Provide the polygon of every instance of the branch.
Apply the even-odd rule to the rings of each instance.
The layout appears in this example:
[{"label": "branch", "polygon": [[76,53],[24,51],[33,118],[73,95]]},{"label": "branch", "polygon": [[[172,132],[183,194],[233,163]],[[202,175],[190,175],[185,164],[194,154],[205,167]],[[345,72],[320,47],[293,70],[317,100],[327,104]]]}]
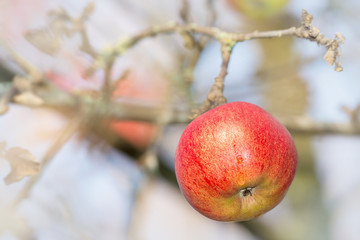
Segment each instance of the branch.
[{"label": "branch", "polygon": [[112,59],[112,61],[109,61],[105,67],[104,72],[105,72],[104,83],[102,87],[102,96],[106,103],[107,102],[110,100],[113,91],[112,86],[112,81],[111,76],[115,60],[116,59]]},{"label": "branch", "polygon": [[194,111],[194,114],[189,118],[193,119],[210,109],[223,104],[227,102],[227,99],[223,96],[224,84],[225,78],[228,72],[227,71],[229,63],[232,50],[235,43],[231,42],[225,42],[227,43],[222,43],[221,49],[222,55],[222,62],[220,71],[219,75],[215,78],[215,82],[212,86],[203,105],[198,109]]},{"label": "branch", "polygon": [[346,106],[342,106],[341,110],[347,114],[349,116],[351,124],[355,125],[359,127],[360,127],[360,104],[359,104],[354,108],[350,108]]},{"label": "branch", "polygon": [[[214,4],[215,0],[207,0],[205,4],[206,4],[206,7],[208,14],[209,12],[207,24],[206,25],[210,26],[214,26],[217,18],[217,12],[216,12]],[[201,36],[198,41],[198,48],[201,53],[202,50],[211,39],[207,36]]]},{"label": "branch", "polygon": [[[96,66],[101,65],[103,69],[107,69],[107,83],[111,82],[109,78],[113,61],[118,56],[120,56],[143,39],[161,34],[176,33],[198,34],[216,39],[221,43],[222,63],[219,73],[203,105],[195,115],[206,111],[211,108],[225,103],[226,99],[223,95],[224,83],[232,49],[237,42],[245,41],[253,39],[272,38],[277,38],[285,36],[293,36],[317,42],[318,44],[326,47],[327,51],[324,57],[329,64],[336,64],[336,70],[341,70],[341,63],[336,61],[340,54],[339,46],[344,40],[341,34],[337,34],[333,40],[324,36],[316,27],[312,26],[313,17],[304,10],[302,16],[303,20],[301,26],[281,30],[260,32],[244,33],[234,33],[223,31],[215,27],[200,26],[196,24],[187,23],[183,24],[171,23],[160,26],[151,27],[131,37],[124,38],[112,47],[103,52],[98,54],[94,60],[94,70]],[[140,106],[126,103],[116,103],[110,100],[107,105],[98,100],[100,99],[93,98],[79,94],[78,95],[60,94],[59,91],[42,91],[47,87],[41,88],[34,88],[34,93],[44,101],[45,106],[65,106],[73,109],[82,108],[88,109],[95,112],[100,116],[107,116],[122,120],[135,120],[152,122],[156,123],[164,111],[164,107]],[[330,129],[336,132],[349,134],[354,133],[358,134],[358,128],[346,125],[340,127],[336,125],[319,124],[313,123],[307,125],[312,131],[319,132],[326,131],[331,132]],[[173,110],[169,117],[168,122],[188,122],[188,119],[184,117],[185,112],[177,112]],[[27,70],[30,75],[35,68],[25,62],[15,54],[13,53],[15,60]],[[286,123],[291,129],[305,131],[302,124],[294,120]],[[87,18],[86,12],[91,12],[91,6],[89,11],[85,11],[80,19]],[[104,87],[108,93],[109,85]],[[13,86],[18,87],[15,83]]]},{"label": "branch", "polygon": [[[154,123],[159,122],[159,117],[164,118],[164,111],[167,111],[166,107],[162,106],[148,106],[139,104],[111,101],[107,104],[97,98],[86,98],[86,101],[82,101],[72,95],[65,93],[55,88],[53,89],[48,89],[37,93],[45,102],[44,106],[51,107],[70,109],[77,111],[80,107],[83,109],[88,109],[96,116],[106,116],[110,119],[140,121]],[[360,124],[351,122],[349,123],[336,123],[316,121],[308,117],[302,116],[276,116],[289,130],[289,131],[304,134],[333,134],[356,135],[360,135]],[[175,110],[174,106],[171,113],[167,115],[167,119],[161,119],[161,121],[171,124],[184,124],[189,123],[189,111]]]},{"label": "branch", "polygon": [[[162,34],[185,32],[204,35],[215,39],[221,42],[227,41],[240,42],[254,39],[273,38],[279,38],[285,36],[292,36],[305,39],[312,41],[316,41],[318,44],[334,50],[339,48],[339,45],[344,42],[344,37],[339,33],[336,34],[334,39],[328,38],[321,34],[319,29],[313,26],[312,25],[313,16],[309,14],[303,9],[302,16],[303,19],[300,27],[292,27],[287,29],[272,31],[267,31],[261,32],[255,31],[251,33],[238,33],[222,31],[218,28],[201,26],[193,23],[180,24],[173,22],[160,26],[151,27],[133,36],[124,38],[117,43],[110,51],[106,51],[107,55],[111,54],[116,56],[121,55],[140,41],[146,38],[156,36]],[[336,57],[340,56],[340,52],[338,52]]]},{"label": "branch", "polygon": [[290,132],[304,134],[317,135],[330,134],[353,135],[360,135],[360,126],[358,122],[357,124],[351,123],[343,123],[323,122],[315,121],[308,117],[303,116],[301,117],[278,117],[279,121],[283,123],[287,128]]},{"label": "branch", "polygon": [[[64,92],[50,84],[45,84],[42,89],[37,89],[36,93],[44,102],[42,106],[79,112],[80,109],[85,112],[91,112],[92,116],[105,116],[110,119],[125,121],[139,121],[153,123],[158,123],[161,117],[161,121],[170,124],[186,124],[190,121],[189,117],[190,111],[178,110],[173,106],[170,114],[166,114],[166,119],[164,119],[164,112],[169,112],[169,106],[154,106],[148,105],[114,101],[110,101],[106,103],[97,97],[85,96],[87,97],[75,96],[69,93]],[[278,119],[287,127],[289,131],[302,134],[309,134],[313,135],[320,134],[332,134],[355,135],[360,135],[360,126],[359,121],[355,122],[352,120],[348,123],[320,122],[304,116],[277,116]],[[2,88],[11,88],[11,85],[3,85]]]},{"label": "branch", "polygon": [[21,56],[15,51],[4,41],[3,42],[0,38],[0,46],[4,48],[12,58],[15,63],[26,73],[27,77],[28,80],[32,83],[37,83],[41,82],[44,78],[44,76],[42,72],[37,68]]},{"label": "branch", "polygon": [[182,20],[184,23],[188,23],[190,20],[190,7],[188,1],[189,0],[182,0],[180,1],[181,3],[180,16]]},{"label": "branch", "polygon": [[312,27],[313,16],[309,14],[306,10],[302,10],[302,17],[303,19],[301,27],[297,29],[296,34],[297,37],[308,39],[308,40],[317,42],[318,44],[326,47],[327,51],[323,58],[331,66],[335,64],[335,71],[341,72],[343,69],[341,65],[341,62],[337,61],[337,57],[341,57],[340,44],[344,44],[345,38],[340,33],[336,33],[334,39],[328,38],[321,34],[319,29],[313,26]]},{"label": "branch", "polygon": [[95,50],[90,43],[86,29],[85,25],[85,21],[89,18],[90,14],[94,11],[95,5],[95,3],[91,1],[83,11],[79,19],[73,19],[73,22],[76,27],[77,28],[82,40],[82,45],[81,43],[80,49],[84,52],[89,54],[90,56],[95,57],[97,56],[97,54]]},{"label": "branch", "polygon": [[97,57],[97,53],[90,43],[87,32],[85,26],[86,21],[94,10],[95,6],[94,2],[90,2],[83,10],[79,17],[73,17],[63,8],[56,9],[49,12],[48,15],[50,19],[48,26],[38,29],[30,30],[25,33],[25,37],[27,40],[41,51],[50,55],[54,55],[62,47],[63,39],[71,37],[77,33],[80,35],[81,40],[81,44],[79,47],[80,50],[88,54],[93,57]]},{"label": "branch", "polygon": [[209,26],[213,26],[214,25],[217,18],[217,13],[215,9],[215,0],[207,0],[205,4],[206,4],[206,7],[209,13],[208,19],[209,23],[208,24]]},{"label": "branch", "polygon": [[[157,26],[146,29],[139,33],[131,37],[124,38],[120,41],[112,48],[99,55],[91,69],[93,70],[99,67],[104,68],[107,62],[112,59],[125,53],[129,49],[145,38],[156,36],[161,34],[178,33],[183,36],[191,36],[191,34],[199,34],[213,38],[222,43],[222,55],[223,61],[219,76],[215,79],[215,83],[211,89],[202,107],[196,111],[194,117],[206,111],[211,108],[227,102],[222,93],[224,81],[228,65],[231,50],[224,50],[224,48],[233,47],[236,43],[253,39],[278,38],[285,36],[292,36],[305,39],[316,42],[320,45],[325,46],[327,50],[324,58],[330,66],[335,64],[335,71],[342,71],[341,63],[336,59],[341,55],[340,46],[344,41],[345,38],[339,33],[335,34],[335,39],[328,38],[321,34],[319,29],[312,25],[313,16],[308,14],[306,10],[302,10],[302,22],[300,27],[293,27],[281,30],[260,32],[256,31],[251,33],[235,33],[223,31],[215,27],[210,27],[200,26],[194,23],[189,23],[180,24],[172,22],[162,26]],[[187,2],[183,1],[184,6],[183,11],[186,11]],[[188,40],[192,38],[185,37]],[[185,14],[182,18],[186,18]]]},{"label": "branch", "polygon": [[60,150],[67,141],[72,137],[79,127],[81,118],[75,117],[75,119],[70,120],[70,121],[63,131],[60,134],[53,144],[48,150],[43,158],[41,162],[42,170],[39,174],[33,177],[29,180],[21,191],[17,196],[13,203],[13,207],[16,208],[21,202],[21,201],[27,197],[33,188],[33,187],[36,183],[41,177],[44,174],[46,166],[50,163],[53,158]]}]

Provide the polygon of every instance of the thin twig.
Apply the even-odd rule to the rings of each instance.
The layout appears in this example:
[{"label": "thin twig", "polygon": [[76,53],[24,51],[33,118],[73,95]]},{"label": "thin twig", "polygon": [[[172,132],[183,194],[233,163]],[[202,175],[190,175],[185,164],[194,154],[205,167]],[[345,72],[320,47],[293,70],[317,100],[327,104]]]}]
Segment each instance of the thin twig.
[{"label": "thin twig", "polygon": [[190,10],[188,0],[182,0],[180,1],[181,3],[180,16],[183,22],[185,23],[189,23],[190,19]]},{"label": "thin twig", "polygon": [[[207,0],[205,4],[208,11],[208,21],[206,25],[209,26],[214,26],[217,18],[217,13],[215,9],[214,2],[216,0]],[[199,39],[198,42],[198,49],[200,53],[202,50],[208,43],[211,39],[210,37],[202,35]]]},{"label": "thin twig", "polygon": [[234,44],[232,43],[227,43],[227,42],[222,44],[221,48],[222,58],[222,62],[220,71],[219,75],[215,78],[215,82],[212,86],[203,105],[197,110],[195,110],[193,115],[189,118],[193,119],[205,112],[209,109],[223,104],[227,102],[227,101],[223,94],[225,77],[226,77],[231,54]]},{"label": "thin twig", "polygon": [[[212,88],[201,112],[205,111],[209,108],[227,102],[222,93],[226,74],[232,47],[238,42],[254,39],[271,38],[277,38],[285,36],[292,36],[309,40],[314,41],[328,49],[324,57],[329,64],[335,64],[337,70],[341,70],[341,63],[336,60],[340,55],[340,44],[344,42],[344,37],[337,32],[334,39],[324,37],[316,27],[312,26],[313,17],[304,10],[302,14],[303,20],[301,26],[297,28],[293,27],[286,29],[274,31],[243,33],[235,33],[223,31],[215,27],[209,26],[201,26],[191,23],[183,24],[171,23],[160,26],[155,26],[147,29],[131,37],[125,38],[103,53],[98,54],[94,61],[98,63],[105,63],[101,66],[108,69],[105,83],[110,81],[110,71],[112,67],[112,62],[117,56],[121,55],[143,39],[161,34],[176,33],[184,33],[204,35],[217,40],[222,44],[222,66],[219,74]],[[146,106],[139,106],[109,101],[107,105],[96,104],[99,108],[93,109],[99,114],[103,113],[116,119],[139,120],[152,122],[156,123],[159,116],[163,110],[162,107],[154,108]],[[57,106],[78,107],[79,102],[74,100],[74,96],[67,96],[64,101],[58,97],[59,94],[46,93],[42,92],[36,92],[44,101],[47,106]],[[170,122],[187,122],[183,112],[173,112],[171,118]],[[22,64],[23,60],[15,55],[14,58],[30,72],[32,68],[27,64]],[[80,103],[93,105],[100,99],[93,99],[93,101],[86,101]],[[338,133],[348,133],[349,131],[344,131],[334,127]],[[358,129],[351,128],[351,133],[359,133]],[[81,99],[81,96],[75,96],[76,99]],[[108,87],[104,86],[105,90]]]},{"label": "thin twig", "polygon": [[130,69],[128,69],[124,71],[120,77],[116,80],[112,82],[111,83],[111,91],[110,95],[113,96],[115,91],[116,91],[120,83],[126,79],[128,78],[126,77],[128,77],[130,73]]},{"label": "thin twig", "polygon": [[353,135],[360,135],[360,125],[353,123],[343,123],[325,122],[317,121],[305,116],[301,116],[295,117],[288,116],[286,117],[278,117],[279,121],[283,123],[287,128],[291,132],[300,134],[319,135],[330,134]]},{"label": "thin twig", "polygon": [[354,108],[350,108],[346,106],[342,106],[341,110],[346,113],[349,117],[350,119],[350,123],[357,126],[358,127],[360,127],[360,104],[359,104]]},{"label": "thin twig", "polygon": [[[51,88],[37,93],[45,102],[44,107],[70,109],[77,109],[80,105],[85,109],[90,108],[94,115],[99,116],[107,116],[112,119],[116,120],[131,121],[139,121],[152,123],[156,124],[163,115],[166,110],[164,106],[153,106],[133,103],[112,101],[106,104],[98,98],[87,98],[86,101],[79,102],[79,99],[68,93],[66,93],[56,88]],[[356,135],[360,135],[360,124],[355,124],[352,122],[347,123],[325,122],[314,120],[308,117],[296,116],[277,116],[280,121],[291,131],[304,134],[333,134]],[[190,112],[182,110],[172,110],[170,115],[167,117],[166,122],[170,124],[183,124],[189,123],[190,119],[189,118]],[[92,106],[98,106],[95,108]],[[174,106],[172,109],[176,109]]]},{"label": "thin twig", "polygon": [[81,36],[82,42],[81,47],[80,45],[80,50],[81,50],[86,53],[87,53],[94,58],[98,55],[90,43],[85,27],[83,27],[79,32]]},{"label": "thin twig", "polygon": [[211,26],[213,26],[214,25],[217,18],[217,14],[214,4],[215,4],[215,0],[207,0],[205,4],[206,4],[206,7],[208,11],[207,12],[209,13],[208,20],[208,24],[206,25]]},{"label": "thin twig", "polygon": [[[277,38],[285,36],[292,36],[305,39],[316,42],[320,45],[325,46],[327,49],[324,59],[331,65],[335,64],[335,71],[342,71],[341,63],[336,59],[341,55],[340,48],[340,44],[344,42],[344,37],[338,33],[336,34],[334,39],[328,38],[321,34],[318,28],[312,26],[313,15],[308,14],[306,10],[303,10],[302,15],[303,20],[301,26],[297,28],[293,27],[287,29],[281,30],[260,32],[256,31],[251,33],[235,33],[223,31],[215,27],[200,26],[196,24],[182,24],[172,23],[165,25],[152,27],[141,32],[129,38],[125,38],[116,44],[112,49],[95,61],[95,63],[101,63],[103,65],[110,59],[122,54],[135,45],[143,39],[161,34],[174,33],[178,33],[188,39],[187,35],[194,34],[199,34],[213,38],[219,41],[223,46],[232,48],[237,42],[240,42],[254,39],[273,38]],[[220,78],[218,77],[207,98],[203,106],[197,112],[194,116],[222,103],[224,103],[224,96],[214,95],[214,91],[222,88],[223,79],[220,72]],[[227,70],[228,59],[224,58],[224,52],[222,49],[223,61],[221,71]],[[218,101],[214,99],[218,97]],[[91,67],[96,69],[96,66]],[[186,1],[184,3],[186,7]]]},{"label": "thin twig", "polygon": [[77,130],[81,121],[80,117],[75,117],[75,119],[72,119],[58,137],[53,144],[48,150],[43,158],[41,162],[41,166],[42,170],[39,174],[31,178],[26,184],[19,194],[18,194],[13,203],[13,207],[15,207],[15,208],[20,204],[22,200],[28,197],[30,193],[34,186],[38,181],[44,173],[46,168],[53,158],[60,150],[64,145],[74,134]]},{"label": "thin twig", "polygon": [[89,17],[92,12],[93,12],[95,7],[95,3],[91,1],[83,11],[79,19],[74,19],[73,21],[75,26],[77,23],[78,27],[78,31],[80,34],[82,41],[80,48],[83,52],[87,53],[91,56],[95,58],[97,55],[97,53],[91,44],[89,40],[87,30],[86,32],[85,22]]},{"label": "thin twig", "polygon": [[344,39],[341,35],[337,33],[334,39],[327,38],[322,35],[316,27],[312,26],[312,15],[308,14],[304,9],[302,15],[303,19],[301,27],[293,27],[281,30],[259,32],[258,30],[251,33],[239,33],[223,31],[221,29],[214,27],[201,26],[195,23],[183,24],[178,24],[173,22],[160,26],[156,26],[146,29],[139,33],[131,37],[126,37],[116,44],[113,49],[113,54],[120,55],[143,39],[161,34],[175,33],[180,32],[186,32],[205,35],[214,38],[220,42],[225,40],[237,42],[245,41],[254,39],[273,38],[277,38],[285,36],[293,36],[310,40],[311,41],[316,41],[319,45],[327,46],[334,41],[342,43]]},{"label": "thin twig", "polygon": [[44,78],[44,76],[42,72],[28,61],[21,56],[14,50],[4,41],[0,39],[0,46],[2,46],[10,55],[14,61],[19,67],[25,71],[28,77],[27,77],[32,83],[36,83],[41,82]]},{"label": "thin twig", "polygon": [[115,58],[112,58],[106,65],[104,71],[105,74],[104,81],[102,88],[102,95],[105,102],[109,102],[110,98],[111,100],[112,92],[112,81],[111,77],[114,64],[115,60]]}]

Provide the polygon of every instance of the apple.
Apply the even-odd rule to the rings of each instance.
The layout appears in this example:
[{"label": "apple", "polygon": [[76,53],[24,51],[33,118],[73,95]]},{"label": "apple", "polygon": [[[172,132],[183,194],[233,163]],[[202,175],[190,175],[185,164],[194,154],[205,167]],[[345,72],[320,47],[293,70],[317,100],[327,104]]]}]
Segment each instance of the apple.
[{"label": "apple", "polygon": [[265,19],[273,16],[279,13],[285,7],[289,0],[227,0],[230,6],[234,7],[235,9],[244,14],[244,15],[254,19]]},{"label": "apple", "polygon": [[144,122],[128,121],[111,121],[110,125],[114,132],[115,132],[122,138],[126,140],[126,141],[139,149],[144,149],[150,145],[154,140],[156,136],[158,131],[158,127],[153,124]]},{"label": "apple", "polygon": [[[168,85],[165,79],[150,71],[144,72],[138,71],[129,73],[126,78],[121,80],[113,94],[114,100],[129,102],[148,105],[159,106],[165,103],[167,95],[166,94]],[[111,129],[122,138],[134,146],[139,149],[144,149],[154,142],[159,129],[159,127],[155,124],[137,121],[121,121],[115,120],[110,122]]]},{"label": "apple", "polygon": [[[132,71],[123,79],[121,79],[117,85],[112,97],[114,101],[119,101],[135,103],[141,105],[149,105],[158,106],[165,103],[168,89],[168,81],[155,72],[145,69],[141,70],[137,69]],[[61,71],[62,69],[55,71],[50,71],[46,72],[46,77],[57,86],[61,89],[67,92],[75,91],[79,91],[91,89],[99,89],[101,81],[96,76],[89,79],[84,78],[84,73],[86,70],[86,63],[81,58],[73,55],[63,57],[69,60],[69,71]],[[138,121],[122,121],[111,119],[105,119],[105,122],[115,134],[137,149],[142,150],[148,147],[154,140],[156,138],[159,127],[155,124]]]},{"label": "apple", "polygon": [[232,102],[217,107],[199,116],[186,127],[178,143],[175,156],[175,172],[180,189],[187,200],[194,209],[209,218],[220,221],[246,221],[257,217],[274,208],[284,197],[295,175],[297,163],[297,152],[291,135],[283,125],[271,115],[261,108],[253,104],[245,102]]}]

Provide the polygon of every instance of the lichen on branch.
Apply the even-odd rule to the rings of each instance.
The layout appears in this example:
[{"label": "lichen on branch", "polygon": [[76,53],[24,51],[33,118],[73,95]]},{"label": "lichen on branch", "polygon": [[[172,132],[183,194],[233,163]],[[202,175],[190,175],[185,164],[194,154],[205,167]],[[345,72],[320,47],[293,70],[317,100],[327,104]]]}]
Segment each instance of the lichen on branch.
[{"label": "lichen on branch", "polygon": [[298,37],[308,39],[308,40],[317,42],[319,46],[320,45],[325,46],[327,50],[323,58],[327,63],[331,66],[335,64],[335,71],[339,72],[343,70],[342,66],[340,61],[337,61],[337,58],[341,56],[340,45],[344,43],[345,37],[340,33],[336,33],[333,39],[326,37],[322,34],[318,28],[312,25],[313,20],[313,16],[303,9],[302,14],[302,26],[296,29],[295,34]]},{"label": "lichen on branch", "polygon": [[227,71],[229,63],[232,50],[235,43],[234,42],[225,40],[222,44],[221,48],[222,58],[221,68],[219,73],[206,98],[203,105],[198,109],[194,110],[193,112],[194,114],[189,118],[193,119],[210,109],[221,105],[226,103],[227,101],[223,93],[224,89],[224,84],[225,78],[228,72]]}]

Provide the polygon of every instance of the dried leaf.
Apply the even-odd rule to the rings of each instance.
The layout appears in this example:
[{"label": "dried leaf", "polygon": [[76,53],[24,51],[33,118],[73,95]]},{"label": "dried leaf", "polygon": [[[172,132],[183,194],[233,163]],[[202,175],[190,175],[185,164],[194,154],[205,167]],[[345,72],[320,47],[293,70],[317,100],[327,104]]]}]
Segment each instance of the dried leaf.
[{"label": "dried leaf", "polygon": [[62,18],[66,20],[70,20],[70,18],[67,12],[64,8],[60,7],[58,9],[54,9],[49,11],[47,14],[49,17],[60,18]]},{"label": "dried leaf", "polygon": [[14,97],[14,101],[20,104],[26,105],[27,106],[36,107],[42,105],[44,101],[39,97],[34,94],[34,93],[28,91],[17,95]]},{"label": "dried leaf", "polygon": [[67,25],[69,24],[63,19],[59,18],[55,18],[57,19],[53,19],[49,25],[49,28],[54,35],[55,36],[58,38],[62,36],[66,36],[70,37],[73,33],[69,28]]},{"label": "dried leaf", "polygon": [[58,36],[54,35],[55,34],[51,31],[47,29],[35,29],[37,30],[32,30],[25,33],[25,39],[28,41],[41,51],[47,54],[52,55],[56,54],[59,50],[61,46],[61,41]]},{"label": "dried leaf", "polygon": [[337,62],[335,66],[335,71],[339,72],[343,71],[343,66],[342,68],[341,62]]},{"label": "dried leaf", "polygon": [[13,147],[6,151],[5,157],[8,161],[11,167],[11,172],[6,176],[4,180],[7,185],[21,180],[25,177],[27,176],[31,176],[39,173],[40,169],[40,164],[38,161],[28,150],[17,147]]},{"label": "dried leaf", "polygon": [[331,67],[335,62],[336,60],[336,52],[330,48],[329,48],[323,58]]},{"label": "dried leaf", "polygon": [[345,42],[345,38],[342,34],[337,32],[335,35],[340,41],[342,44]]}]

